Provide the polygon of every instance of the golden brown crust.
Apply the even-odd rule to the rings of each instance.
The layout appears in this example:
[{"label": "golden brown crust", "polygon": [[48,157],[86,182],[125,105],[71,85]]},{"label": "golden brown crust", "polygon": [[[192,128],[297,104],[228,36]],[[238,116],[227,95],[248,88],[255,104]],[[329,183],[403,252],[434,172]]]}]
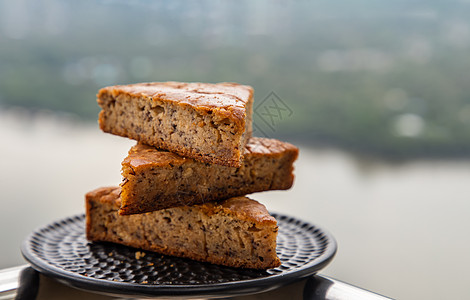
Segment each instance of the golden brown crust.
[{"label": "golden brown crust", "polygon": [[256,155],[262,155],[267,154],[275,156],[279,156],[286,152],[290,152],[295,156],[292,158],[296,159],[298,155],[298,148],[290,143],[284,142],[274,139],[263,138],[257,137],[251,137],[248,142],[245,149],[245,154],[250,153]]},{"label": "golden brown crust", "polygon": [[170,164],[175,165],[180,165],[187,161],[188,159],[171,152],[158,150],[155,147],[140,143],[138,143],[129,150],[129,155],[123,160],[122,165],[128,165],[133,168],[137,169],[142,166],[145,166],[151,164],[157,166],[170,166]]},{"label": "golden brown crust", "polygon": [[223,210],[226,213],[231,213],[236,214],[237,218],[247,221],[251,222],[255,222],[260,224],[265,223],[276,224],[277,222],[275,218],[270,215],[268,211],[264,205],[258,202],[246,197],[235,197],[223,201],[217,202],[211,202],[202,204],[201,207],[210,214],[216,214]]},{"label": "golden brown crust", "polygon": [[253,88],[249,86],[226,82],[213,84],[211,83],[193,83],[171,82],[151,82],[126,85],[119,85],[102,88],[98,93],[98,100],[104,94],[110,94],[116,97],[121,94],[136,97],[148,98],[154,100],[166,101],[181,105],[188,105],[193,107],[202,112],[215,112],[236,122],[240,127],[244,127],[246,114],[245,107],[249,100],[253,98]]},{"label": "golden brown crust", "polygon": [[112,187],[102,187],[90,192],[86,194],[86,198],[97,198],[101,199],[100,201],[111,204],[112,205],[118,207],[120,206],[120,190],[121,189],[114,186]]},{"label": "golden brown crust", "polygon": [[276,220],[270,215],[262,204],[245,197],[239,197],[215,203],[200,205],[178,207],[149,213],[127,216],[118,216],[117,207],[119,191],[118,187],[96,189],[86,195],[87,239],[94,241],[106,241],[157,252],[168,255],[172,255],[234,267],[240,267],[262,269],[273,268],[280,265],[280,261],[276,254],[276,236],[278,230]]}]

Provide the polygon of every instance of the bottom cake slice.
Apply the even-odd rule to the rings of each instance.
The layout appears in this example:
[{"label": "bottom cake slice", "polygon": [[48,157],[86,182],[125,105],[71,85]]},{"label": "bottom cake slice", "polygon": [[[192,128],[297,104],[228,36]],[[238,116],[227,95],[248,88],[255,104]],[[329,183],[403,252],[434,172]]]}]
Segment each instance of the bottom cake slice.
[{"label": "bottom cake slice", "polygon": [[278,228],[275,218],[271,216],[263,205],[254,200],[244,197],[238,197],[220,201],[191,206],[182,206],[140,214],[123,216],[118,213],[120,206],[120,187],[105,187],[97,189],[86,194],[86,234],[88,239],[92,241],[107,241],[164,254],[188,258],[200,261],[228,266],[261,269],[273,268],[280,265],[280,261],[276,254],[276,240]]}]

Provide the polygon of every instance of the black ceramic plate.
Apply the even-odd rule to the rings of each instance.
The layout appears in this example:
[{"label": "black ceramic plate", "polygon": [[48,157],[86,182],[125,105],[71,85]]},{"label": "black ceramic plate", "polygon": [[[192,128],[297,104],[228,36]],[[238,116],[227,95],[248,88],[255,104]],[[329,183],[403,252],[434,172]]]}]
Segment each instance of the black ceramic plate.
[{"label": "black ceramic plate", "polygon": [[[84,229],[84,215],[64,219],[36,230],[23,242],[22,249],[23,256],[37,270],[66,284],[77,288],[114,295],[150,296],[219,297],[241,295],[267,291],[304,278],[315,273],[327,265],[332,259],[336,251],[336,242],[330,234],[317,226],[284,215],[272,214],[277,220],[279,227],[277,253],[282,263],[280,267],[264,271],[247,269],[237,269],[168,256],[109,243],[91,243],[86,240]],[[136,252],[146,253],[143,257],[136,257]]]}]

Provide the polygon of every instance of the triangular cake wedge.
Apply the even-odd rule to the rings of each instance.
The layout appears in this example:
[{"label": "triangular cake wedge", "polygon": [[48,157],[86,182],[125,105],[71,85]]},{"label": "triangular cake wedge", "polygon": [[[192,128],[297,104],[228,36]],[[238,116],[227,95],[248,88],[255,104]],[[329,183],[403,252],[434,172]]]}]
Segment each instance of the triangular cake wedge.
[{"label": "triangular cake wedge", "polygon": [[125,215],[153,211],[183,205],[191,205],[269,190],[285,190],[291,187],[294,179],[293,170],[293,164],[298,155],[298,149],[291,144],[272,139],[262,138],[251,138],[246,146],[242,166],[237,168],[199,162],[192,159],[188,159],[167,151],[162,151],[150,146],[138,144],[130,149],[128,156],[122,161],[122,173],[123,177],[120,214]]},{"label": "triangular cake wedge", "polygon": [[86,234],[88,239],[92,241],[104,241],[116,243],[169,255],[188,258],[195,260],[233,267],[238,267],[260,269],[274,268],[280,265],[280,261],[276,254],[276,240],[278,229],[276,219],[269,214],[264,205],[245,197],[238,197],[218,202],[212,202],[200,205],[176,207],[137,215],[122,216],[117,213],[120,205],[119,194],[121,190],[117,187],[107,187],[95,190],[86,194]]},{"label": "triangular cake wedge", "polygon": [[202,83],[155,82],[135,84],[112,86],[101,89],[97,96],[97,102],[102,109],[99,115],[100,128],[105,132],[129,138],[169,151],[204,162],[236,167],[241,165],[245,145],[252,132],[252,121],[253,89],[249,86],[232,83],[220,83],[214,84]]}]

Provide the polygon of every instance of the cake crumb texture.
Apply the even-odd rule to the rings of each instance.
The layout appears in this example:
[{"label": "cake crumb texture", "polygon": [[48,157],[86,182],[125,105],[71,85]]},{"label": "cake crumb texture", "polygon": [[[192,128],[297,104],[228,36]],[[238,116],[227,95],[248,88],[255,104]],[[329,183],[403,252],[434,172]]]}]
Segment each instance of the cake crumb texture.
[{"label": "cake crumb texture", "polygon": [[169,255],[189,258],[195,260],[234,267],[261,269],[273,268],[280,265],[280,261],[276,254],[276,240],[278,229],[276,219],[271,216],[263,205],[254,200],[244,197],[237,197],[218,202],[211,202],[200,205],[176,207],[142,214],[123,216],[118,214],[120,203],[119,197],[120,187],[107,187],[95,190],[86,194],[86,230],[87,238],[92,241],[103,241],[112,242]]}]

